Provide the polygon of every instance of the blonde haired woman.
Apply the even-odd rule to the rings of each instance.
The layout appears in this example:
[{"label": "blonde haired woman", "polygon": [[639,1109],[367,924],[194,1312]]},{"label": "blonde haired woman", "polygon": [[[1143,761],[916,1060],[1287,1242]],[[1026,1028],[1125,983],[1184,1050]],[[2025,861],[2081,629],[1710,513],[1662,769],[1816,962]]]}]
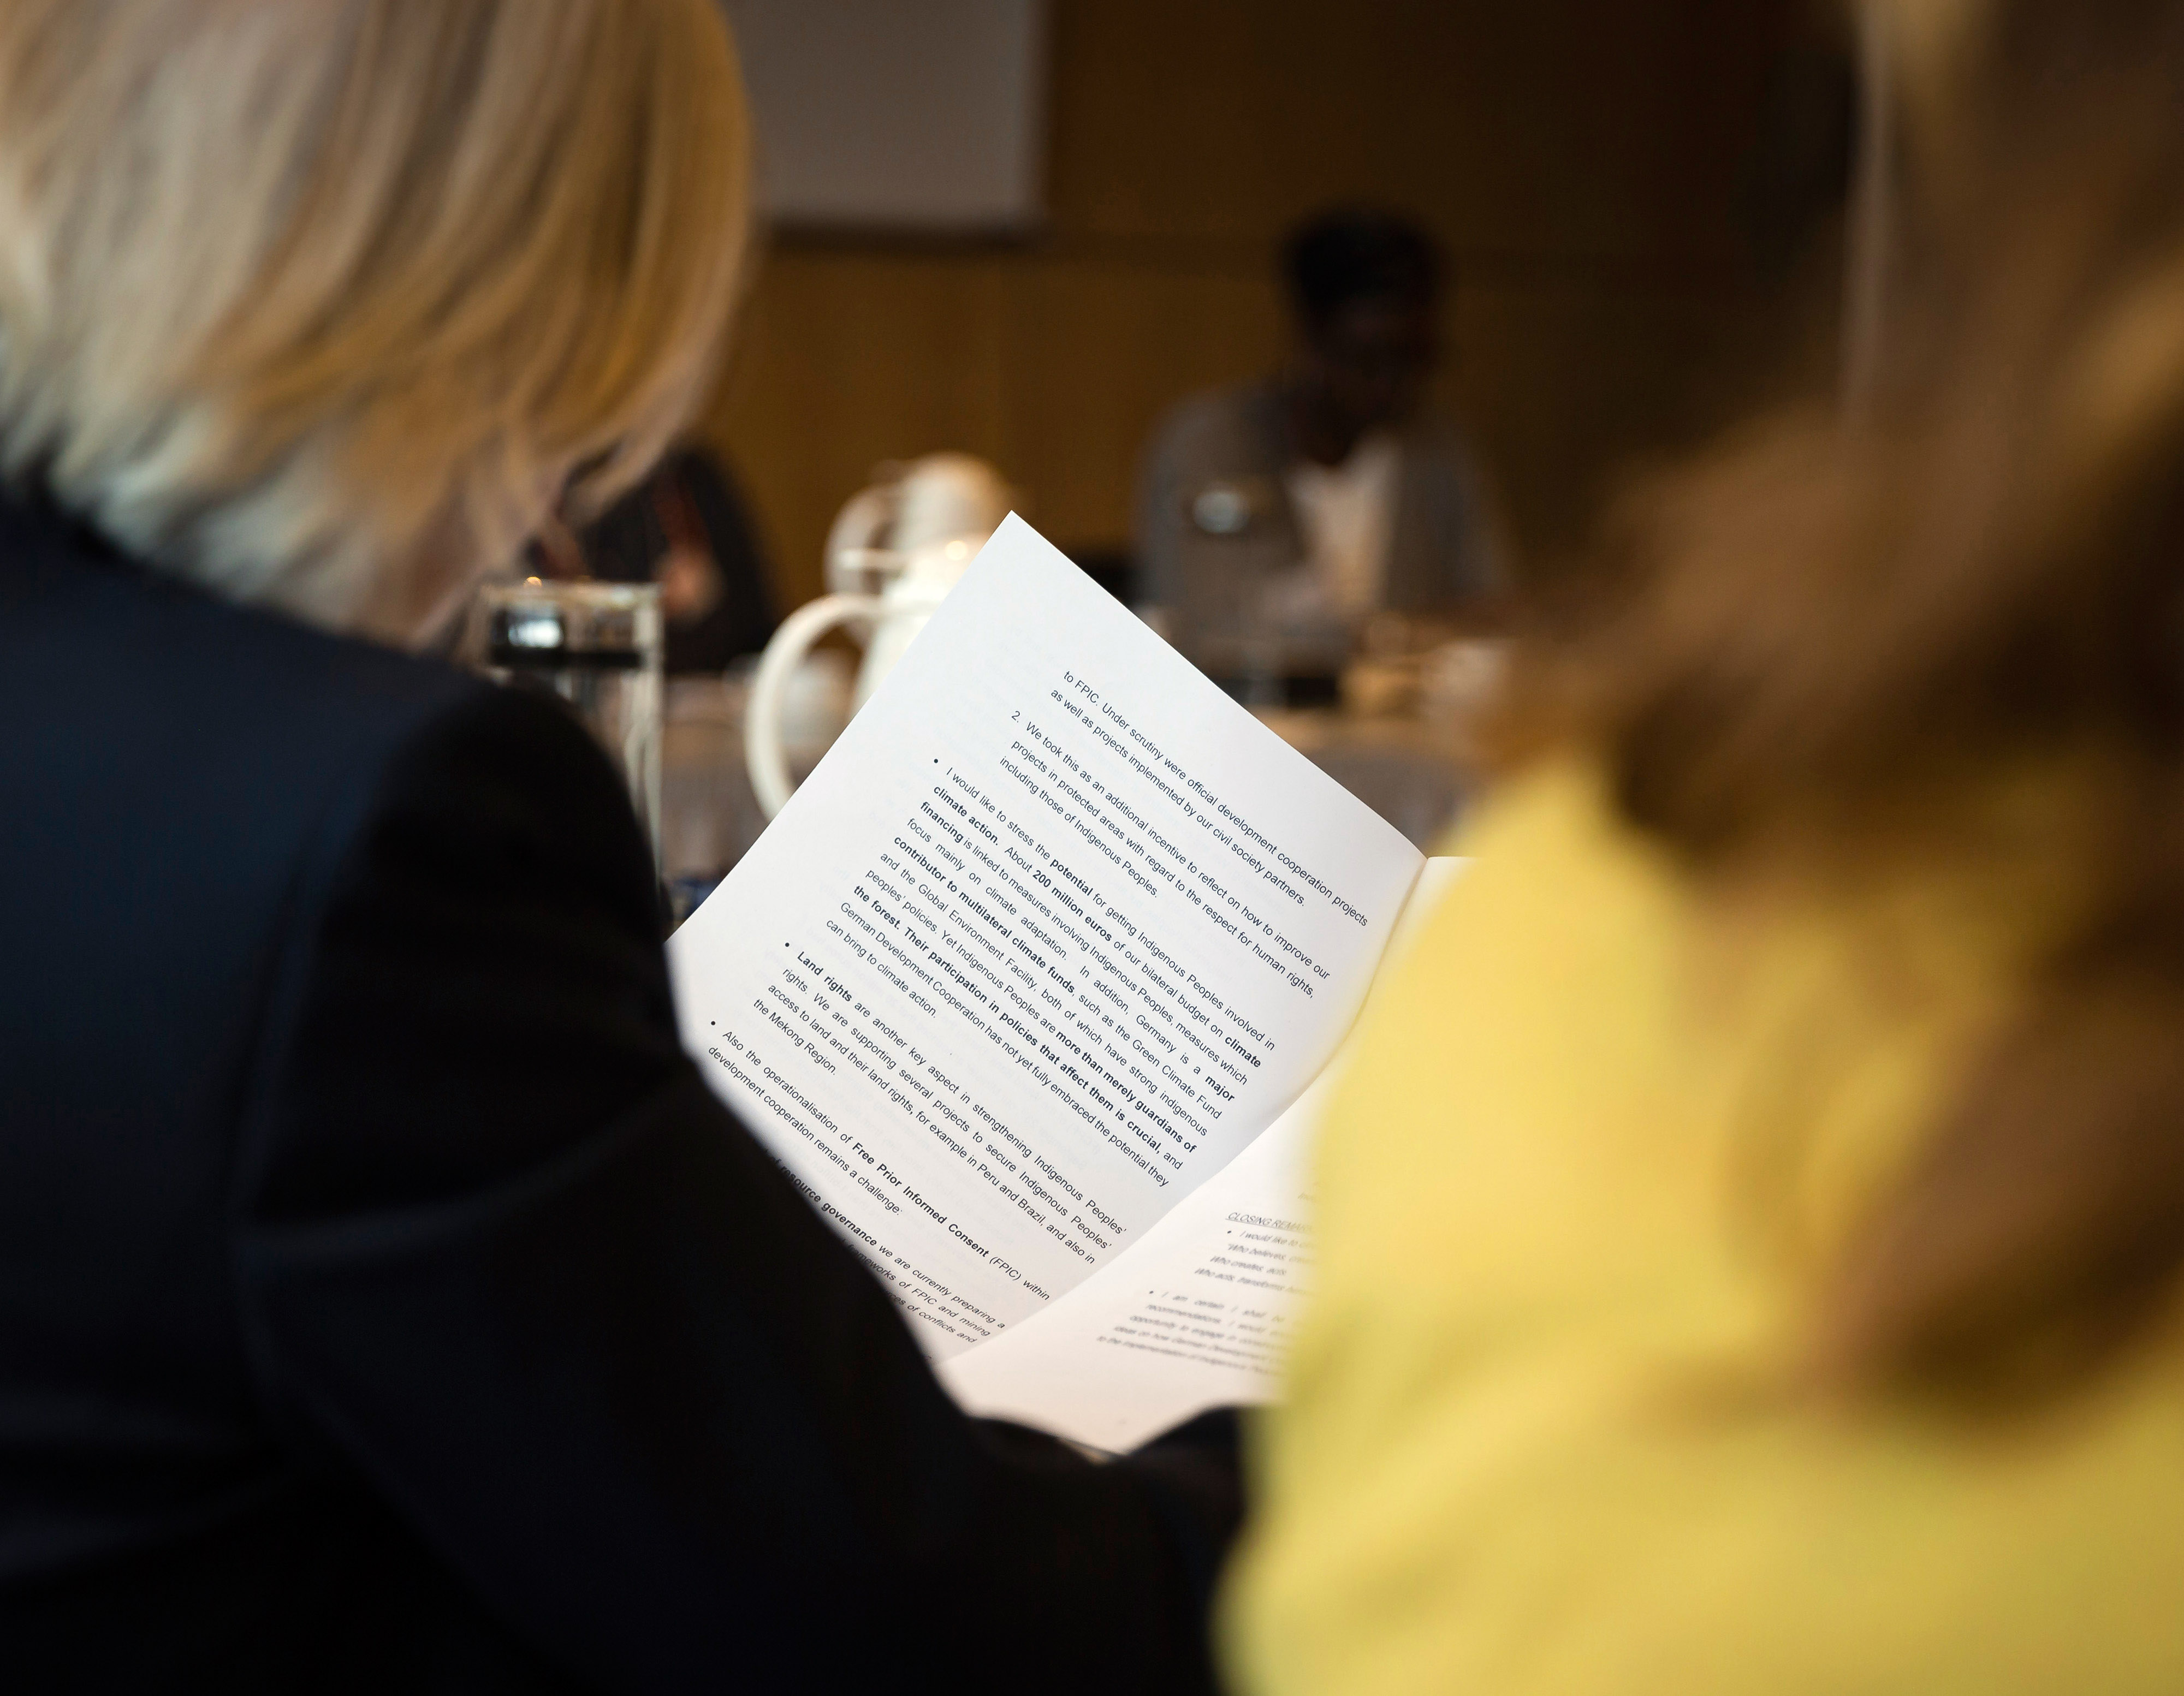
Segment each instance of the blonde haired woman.
[{"label": "blonde haired woman", "polygon": [[1262,1454],[1268,1510],[1240,1565],[1228,1616],[1235,1683],[1256,1696],[1448,1692],[1907,1696],[2184,1690],[2184,6],[2173,0],[1905,0],[1878,8],[1905,69],[1907,259],[1886,392],[1850,424],[1824,410],[1758,428],[1657,492],[1628,532],[1648,576],[1554,748],[1509,787],[1473,837],[1477,863],[1438,917],[1364,1048],[1322,1158],[1323,1285]]},{"label": "blonde haired woman", "polygon": [[1097,1470],[952,1411],[882,1294],[706,1092],[675,1041],[647,854],[613,776],[577,729],[539,706],[400,653],[564,496],[594,503],[638,477],[704,392],[740,261],[747,147],[733,54],[714,0],[8,0],[0,36],[0,1679],[10,1691],[907,1688],[1182,1688],[1206,1681],[1195,1608],[1231,1503],[1181,1454]]}]

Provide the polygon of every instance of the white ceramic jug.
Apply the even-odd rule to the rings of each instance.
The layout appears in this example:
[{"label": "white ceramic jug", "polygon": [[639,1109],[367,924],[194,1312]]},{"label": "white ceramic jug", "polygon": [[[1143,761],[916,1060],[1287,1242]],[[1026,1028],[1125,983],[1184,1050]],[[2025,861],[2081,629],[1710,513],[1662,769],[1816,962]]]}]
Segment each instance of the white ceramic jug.
[{"label": "white ceramic jug", "polygon": [[946,453],[927,456],[901,469],[899,475],[854,497],[837,519],[827,542],[827,594],[791,614],[772,638],[753,680],[744,723],[745,757],[754,792],[767,818],[778,814],[792,791],[781,726],[783,698],[791,676],[820,637],[839,626],[864,639],[866,650],[856,679],[852,710],[861,709],[966,570],[972,559],[1011,509],[1011,491],[992,466],[969,455]]}]

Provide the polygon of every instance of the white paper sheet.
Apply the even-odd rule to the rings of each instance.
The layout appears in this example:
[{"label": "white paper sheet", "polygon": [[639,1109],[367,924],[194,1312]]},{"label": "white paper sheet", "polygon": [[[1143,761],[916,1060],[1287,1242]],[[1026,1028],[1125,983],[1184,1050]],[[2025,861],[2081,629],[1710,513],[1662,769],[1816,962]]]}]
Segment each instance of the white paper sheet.
[{"label": "white paper sheet", "polygon": [[1423,860],[1399,833],[1254,720],[1022,522],[1011,517],[787,809],[669,948],[685,1037],[712,1083],[894,1291],[936,1360],[961,1352],[1050,1307],[1235,1157],[1311,1084],[1351,1024]]},{"label": "white paper sheet", "polygon": [[[967,1410],[1040,1426],[1097,1449],[1123,1452],[1212,1406],[1259,1404],[1276,1399],[1290,1327],[1310,1285],[1311,1148],[1346,1065],[1346,1048],[1298,1102],[1223,1171],[1185,1199],[1139,1243],[1036,1319],[941,1364],[941,1378]],[[1390,946],[1375,993],[1462,868],[1461,859],[1429,859]]]}]

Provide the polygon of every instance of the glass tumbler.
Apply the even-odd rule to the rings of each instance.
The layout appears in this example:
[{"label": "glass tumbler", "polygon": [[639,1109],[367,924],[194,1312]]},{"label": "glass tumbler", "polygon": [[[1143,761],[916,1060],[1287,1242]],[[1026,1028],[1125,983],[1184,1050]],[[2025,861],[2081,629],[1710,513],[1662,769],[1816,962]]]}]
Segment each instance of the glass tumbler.
[{"label": "glass tumbler", "polygon": [[530,580],[519,583],[488,585],[480,591],[476,615],[482,631],[478,648],[487,675],[505,686],[553,696],[577,715],[621,770],[658,862],[660,842],[663,629],[658,586],[576,580]]}]

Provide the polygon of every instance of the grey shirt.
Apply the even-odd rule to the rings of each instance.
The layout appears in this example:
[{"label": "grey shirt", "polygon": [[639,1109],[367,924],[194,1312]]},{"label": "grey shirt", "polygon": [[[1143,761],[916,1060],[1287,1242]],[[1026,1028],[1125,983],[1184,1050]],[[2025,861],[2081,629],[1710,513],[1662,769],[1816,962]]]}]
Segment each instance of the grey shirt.
[{"label": "grey shirt", "polygon": [[[1304,564],[1307,550],[1284,477],[1295,454],[1278,388],[1262,384],[1193,397],[1173,409],[1156,433],[1140,470],[1136,517],[1140,601],[1165,609],[1174,645],[1211,672],[1234,671],[1236,635],[1261,619],[1269,587]],[[1451,612],[1507,586],[1507,563],[1485,484],[1468,447],[1452,428],[1430,417],[1412,422],[1398,431],[1401,459],[1384,576],[1383,604],[1390,609],[1418,613]]]}]

